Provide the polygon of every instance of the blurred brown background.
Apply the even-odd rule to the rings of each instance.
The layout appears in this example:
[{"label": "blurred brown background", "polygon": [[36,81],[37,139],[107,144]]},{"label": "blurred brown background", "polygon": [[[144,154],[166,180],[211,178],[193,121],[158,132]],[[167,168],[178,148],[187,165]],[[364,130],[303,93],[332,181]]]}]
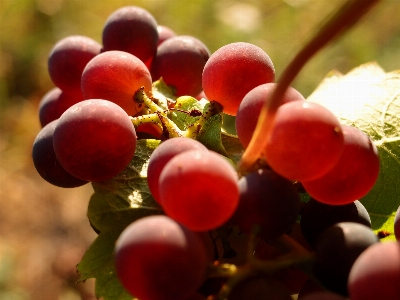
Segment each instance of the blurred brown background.
[{"label": "blurred brown background", "polygon": [[[93,299],[93,282],[76,285],[75,265],[79,262],[84,252],[96,236],[90,227],[86,215],[87,204],[92,191],[90,185],[68,190],[51,186],[36,173],[31,160],[31,149],[34,138],[40,129],[37,108],[40,99],[53,85],[47,73],[47,56],[51,48],[59,39],[72,34],[86,35],[101,42],[102,27],[108,15],[121,6],[128,5],[142,6],[153,14],[159,23],[172,28],[176,33],[196,36],[202,40],[212,52],[227,43],[241,41],[253,43],[269,54],[275,65],[278,77],[288,62],[313,33],[323,19],[333,11],[344,0],[251,0],[247,1],[217,0],[162,0],[128,1],[121,0],[105,1],[73,0],[0,0],[0,299],[14,300],[21,299],[62,300]],[[344,37],[335,42],[314,58],[301,73],[294,86],[307,97],[330,70],[337,69],[344,73],[361,64],[375,60],[387,71],[400,69],[400,22],[398,15],[400,4],[397,0],[384,0],[375,9]]]}]

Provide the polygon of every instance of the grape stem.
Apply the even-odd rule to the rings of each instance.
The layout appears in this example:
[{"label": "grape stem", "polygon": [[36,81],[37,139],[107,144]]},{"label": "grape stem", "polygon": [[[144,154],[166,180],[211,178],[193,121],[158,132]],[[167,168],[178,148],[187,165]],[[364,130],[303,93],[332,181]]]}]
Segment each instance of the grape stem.
[{"label": "grape stem", "polygon": [[218,295],[218,299],[226,299],[234,287],[241,282],[249,278],[253,278],[261,276],[269,276],[280,270],[286,269],[290,267],[296,267],[302,270],[306,273],[312,275],[309,271],[314,263],[315,261],[315,255],[307,250],[285,233],[273,241],[271,243],[277,246],[285,253],[274,260],[262,260],[254,256],[254,250],[258,240],[257,234],[260,229],[258,226],[254,226],[249,237],[247,257],[247,264],[238,267],[233,264],[216,264],[212,266],[210,277],[223,277],[228,279]]},{"label": "grape stem", "polygon": [[281,76],[277,86],[272,95],[270,101],[265,101],[259,117],[255,131],[251,140],[241,159],[238,163],[237,168],[239,172],[244,172],[249,169],[257,160],[263,156],[263,150],[267,143],[271,128],[274,122],[276,111],[281,104],[284,93],[309,59],[330,42],[349,29],[376,4],[381,0],[349,0],[326,22],[316,34],[298,53],[284,71]]},{"label": "grape stem", "polygon": [[[207,104],[202,112],[196,110],[184,111],[172,108],[169,110],[164,110],[160,107],[150,98],[146,94],[143,88],[140,88],[134,95],[134,100],[136,104],[142,111],[147,107],[147,111],[142,115],[134,117],[130,117],[132,123],[136,128],[145,123],[153,123],[158,125],[163,129],[163,133],[167,138],[180,137],[186,137],[196,139],[199,133],[207,121],[213,116],[222,112],[222,107],[218,102],[212,101]],[[179,111],[183,113],[186,113],[192,116],[199,117],[194,124],[192,124],[185,130],[181,130],[168,116],[169,111]]]}]

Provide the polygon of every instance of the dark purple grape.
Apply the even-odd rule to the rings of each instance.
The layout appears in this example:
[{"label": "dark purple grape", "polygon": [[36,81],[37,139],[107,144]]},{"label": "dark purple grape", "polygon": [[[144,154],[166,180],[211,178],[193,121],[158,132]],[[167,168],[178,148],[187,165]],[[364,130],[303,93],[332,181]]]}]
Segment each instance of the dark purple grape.
[{"label": "dark purple grape", "polygon": [[146,10],[140,7],[134,6],[126,6],[120,8],[112,13],[108,18],[104,26],[102,37],[104,51],[117,50],[127,52],[134,55],[144,62],[152,58],[156,53],[158,42],[158,38],[157,23],[154,17]]},{"label": "dark purple grape", "polygon": [[323,232],[319,236],[315,243],[316,255],[316,262],[313,269],[316,277],[320,282],[324,286],[329,290],[342,295],[347,296],[348,292],[347,287],[347,282],[350,270],[353,264],[362,252],[372,245],[379,242],[378,238],[371,228],[361,224],[352,222],[340,222],[328,228]]},{"label": "dark purple grape", "polygon": [[[241,144],[246,148],[250,142],[257,124],[258,118],[262,108],[266,100],[270,98],[277,83],[268,83],[257,86],[253,89],[247,93],[241,102],[237,112],[235,121],[236,131]],[[292,101],[305,101],[304,97],[296,90],[290,87],[286,92],[282,100],[282,104]]]},{"label": "dark purple grape", "polygon": [[318,292],[314,292],[306,295],[306,296],[297,298],[300,300],[347,300],[347,298],[346,298],[341,295],[328,291],[320,291]]},{"label": "dark purple grape", "polygon": [[84,180],[93,181],[103,181],[117,175],[127,166],[133,157],[136,147],[136,133],[129,117],[123,109],[114,103],[106,100],[93,99],[82,101],[70,107],[60,118],[55,128],[53,144],[55,152],[62,166],[70,173],[75,176]]},{"label": "dark purple grape", "polygon": [[118,238],[115,249],[115,264],[117,275],[125,289],[139,299],[180,300],[186,300],[195,293],[205,279],[207,262],[206,253],[203,245],[197,235],[182,225],[163,215],[140,218],[127,227]]},{"label": "dark purple grape", "polygon": [[185,151],[198,149],[199,150],[208,151],[206,147],[202,144],[194,139],[177,137],[177,138],[168,139],[160,144],[154,151],[151,155],[149,160],[147,174],[147,180],[149,188],[155,200],[160,204],[159,186],[158,188],[159,181],[159,177],[164,167],[169,161],[173,157]]},{"label": "dark purple grape", "polygon": [[397,240],[400,240],[400,205],[396,212],[394,219],[394,233]]},{"label": "dark purple grape", "polygon": [[58,120],[54,120],[43,127],[35,138],[32,151],[32,156],[34,165],[40,176],[48,182],[56,186],[66,188],[72,188],[84,185],[89,181],[87,181],[74,177],[63,168],[56,156],[53,146],[53,134]]},{"label": "dark purple grape", "polygon": [[357,259],[354,263],[351,269],[348,281],[349,296],[353,300],[374,300],[378,299],[391,300],[396,300],[400,299],[400,243],[397,241],[389,241],[387,242],[377,243],[366,249]]},{"label": "dark purple grape", "polygon": [[249,91],[258,86],[265,83],[273,82],[275,78],[275,72],[273,64],[270,58],[261,48],[249,43],[238,42],[229,44],[222,47],[212,54],[204,67],[202,78],[202,85],[205,93],[208,99],[218,101],[223,107],[223,112],[230,115],[236,115],[240,103],[244,97]]},{"label": "dark purple grape", "polygon": [[81,77],[83,70],[88,62],[94,57],[101,52],[101,45],[93,39],[83,36],[75,35],[73,36],[69,36],[59,41],[52,49],[49,55],[48,62],[48,70],[51,78],[55,85],[65,92],[81,95]]},{"label": "dark purple grape", "polygon": [[250,278],[243,281],[234,286],[227,299],[228,300],[273,300],[291,300],[292,298],[290,294],[286,288],[280,283],[274,280],[267,278],[260,277],[258,278]]},{"label": "dark purple grape", "polygon": [[303,299],[306,295],[313,294],[317,292],[320,292],[325,291],[324,287],[323,287],[317,282],[313,279],[312,278],[308,278],[304,283],[301,288],[298,294],[298,299]]},{"label": "dark purple grape", "polygon": [[307,242],[312,246],[320,234],[327,228],[339,222],[354,222],[362,224],[371,228],[371,221],[368,213],[365,208],[358,200],[345,205],[331,205],[322,203],[314,199],[310,199],[309,202],[302,207],[300,224],[303,235]]},{"label": "dark purple grape", "polygon": [[42,127],[53,121],[57,119],[61,116],[63,112],[73,105],[83,100],[83,95],[78,93],[74,94],[69,94],[64,92],[57,87],[55,87],[45,94],[41,100],[39,104],[39,119]]},{"label": "dark purple grape", "polygon": [[287,232],[294,224],[299,214],[300,208],[300,199],[297,189],[293,186],[292,182],[280,176],[271,170],[264,169],[249,174],[243,177],[239,180],[240,200],[239,205],[233,218],[234,223],[238,225],[240,229],[247,233],[249,233],[254,225],[259,225],[261,230],[260,236],[266,239],[273,239]]},{"label": "dark purple grape", "polygon": [[151,73],[153,81],[160,79],[161,76],[165,82],[175,88],[177,96],[188,95],[195,97],[202,91],[202,75],[203,69],[209,57],[209,50],[201,41],[194,37],[188,36],[175,36],[165,41],[158,47],[156,56],[153,59],[151,66]]}]

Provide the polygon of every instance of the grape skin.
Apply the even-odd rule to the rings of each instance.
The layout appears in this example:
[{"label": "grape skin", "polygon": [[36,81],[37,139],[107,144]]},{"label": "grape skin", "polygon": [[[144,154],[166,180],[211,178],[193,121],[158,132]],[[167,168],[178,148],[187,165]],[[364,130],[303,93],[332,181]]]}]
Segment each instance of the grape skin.
[{"label": "grape skin", "polygon": [[238,178],[237,174],[228,161],[215,152],[207,151],[190,150],[177,155],[170,160],[165,166],[160,175],[159,182],[159,190],[161,203],[167,215],[183,224],[193,231],[206,231],[214,229],[222,225],[231,218],[238,204],[239,199]]},{"label": "grape skin", "polygon": [[152,81],[151,76],[145,64],[139,59],[133,55],[122,51],[108,51],[98,55],[87,64],[82,75],[82,92],[85,99],[103,99],[111,101],[122,107],[128,115],[133,116],[137,114],[140,109],[136,107],[133,98],[135,92],[143,86],[145,92],[150,92],[152,88]]},{"label": "grape skin", "polygon": [[66,188],[72,188],[81,186],[87,183],[87,181],[74,177],[65,170],[57,159],[53,146],[53,134],[58,120],[54,120],[43,127],[39,132],[34,141],[32,151],[32,157],[34,165],[40,176],[48,182],[56,186]]},{"label": "grape skin", "polygon": [[397,240],[400,240],[400,206],[399,206],[396,212],[394,219],[394,233]]},{"label": "grape skin", "polygon": [[289,293],[285,286],[278,282],[269,278],[258,277],[260,278],[250,278],[238,283],[234,286],[227,299],[228,300],[267,300],[271,299],[278,300],[291,300],[292,298]]},{"label": "grape skin", "polygon": [[102,39],[104,51],[117,50],[127,52],[139,58],[143,63],[150,59],[155,55],[157,49],[158,39],[157,23],[154,17],[146,10],[140,7],[134,6],[126,6],[118,9],[109,16],[103,28]]},{"label": "grape skin", "polygon": [[39,104],[39,118],[42,128],[49,123],[59,118],[65,110],[66,110],[71,106],[83,100],[82,94],[69,94],[64,92],[57,87],[55,87],[46,93],[42,98]]},{"label": "grape skin", "polygon": [[209,50],[201,41],[194,37],[190,36],[175,36],[164,41],[157,49],[157,53],[153,59],[151,66],[151,73],[153,80],[159,80],[161,76],[166,84],[173,86],[176,90],[176,95],[179,96],[187,95],[195,97],[202,91],[202,71],[209,57]]},{"label": "grape skin", "polygon": [[396,300],[400,299],[400,243],[397,241],[389,241],[373,245],[364,251],[356,260],[350,272],[348,282],[349,295],[352,300],[374,300],[378,299],[391,300]]},{"label": "grape skin", "polygon": [[61,116],[55,129],[53,143],[56,154],[62,166],[70,173],[76,177],[89,181],[102,181],[110,178],[121,172],[130,162],[135,152],[136,144],[136,135],[135,130],[127,114],[117,105],[107,100],[95,99],[82,101],[72,106]]},{"label": "grape skin", "polygon": [[192,150],[208,151],[204,145],[197,141],[193,139],[181,137],[169,139],[163,142],[155,149],[151,155],[148,163],[147,178],[148,185],[151,192],[154,198],[157,202],[161,204],[159,189],[159,179],[161,172],[166,164],[175,156],[185,151]]},{"label": "grape skin", "polygon": [[183,300],[194,294],[205,279],[207,260],[204,247],[196,234],[192,232],[182,225],[165,216],[160,215],[141,218],[130,225],[122,232],[116,243],[115,250],[115,265],[117,274],[122,284],[131,294],[140,299],[163,300]]},{"label": "grape skin", "polygon": [[170,28],[164,25],[158,25],[157,28],[159,38],[158,42],[158,46],[163,42],[166,40],[175,36],[177,36],[177,34]]},{"label": "grape skin", "polygon": [[303,300],[344,300],[348,299],[338,294],[327,291],[318,291],[320,292],[315,292],[305,295],[307,296],[301,297],[299,299]]},{"label": "grape skin", "polygon": [[314,245],[315,241],[324,230],[330,226],[340,222],[355,222],[371,227],[371,222],[370,217],[367,211],[360,201],[357,200],[351,203],[343,205],[333,205],[325,204],[311,198],[302,208],[300,224],[303,235],[307,242],[312,246]]},{"label": "grape skin", "polygon": [[341,156],[332,169],[318,178],[308,181],[304,180],[302,183],[307,192],[314,198],[327,204],[338,205],[350,203],[365,196],[371,190],[377,179],[379,174],[380,164],[378,151],[376,147],[365,133],[358,129],[347,125],[342,125],[342,129],[344,137],[344,147]]},{"label": "grape skin", "polygon": [[[247,93],[241,102],[236,115],[235,123],[236,131],[240,142],[245,149],[250,142],[257,124],[258,118],[262,108],[267,99],[270,99],[277,83],[266,83],[256,87]],[[290,86],[285,93],[282,100],[282,104],[292,101],[305,101],[304,97],[299,92]]]},{"label": "grape skin", "polygon": [[280,176],[271,170],[264,169],[253,172],[243,177],[239,181],[240,198],[239,205],[233,218],[233,222],[238,225],[240,229],[247,233],[250,233],[254,225],[259,225],[261,230],[260,236],[265,239],[273,239],[287,232],[293,225],[296,221],[300,210],[300,199],[297,190],[290,181]]},{"label": "grape skin", "polygon": [[275,120],[271,129],[264,152],[267,162],[275,172],[288,179],[301,181],[310,180],[321,176],[334,166],[339,158],[343,148],[343,134],[340,123],[334,115],[326,108],[318,104],[305,101],[293,101],[282,105],[277,109]]},{"label": "grape skin", "polygon": [[241,101],[248,92],[259,85],[266,83],[273,82],[275,78],[275,72],[273,64],[270,58],[261,48],[249,43],[238,42],[226,45],[220,48],[211,55],[204,68],[202,76],[202,84],[204,92],[208,99],[217,101],[224,107],[223,112],[229,115],[235,116]]},{"label": "grape skin", "polygon": [[363,251],[375,243],[379,243],[379,239],[374,233],[371,228],[361,224],[352,222],[340,222],[328,228],[320,235],[315,244],[316,254],[316,261],[313,270],[316,277],[327,289],[345,296],[348,294],[347,283],[349,273],[355,261]]},{"label": "grape skin", "polygon": [[65,92],[72,94],[81,94],[81,75],[87,63],[93,58],[101,52],[101,45],[91,38],[85,36],[73,35],[65,38],[56,43],[49,54],[48,63],[48,71],[53,83]]}]

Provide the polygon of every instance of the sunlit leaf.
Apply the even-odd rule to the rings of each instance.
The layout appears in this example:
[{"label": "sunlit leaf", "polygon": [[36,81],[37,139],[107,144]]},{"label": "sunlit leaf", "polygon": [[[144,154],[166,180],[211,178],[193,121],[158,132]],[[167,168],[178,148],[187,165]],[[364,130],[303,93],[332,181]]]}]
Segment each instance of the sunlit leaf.
[{"label": "sunlit leaf", "polygon": [[395,239],[393,232],[394,215],[400,203],[400,187],[398,183],[400,179],[400,71],[387,73],[375,63],[369,63],[356,68],[345,75],[335,72],[331,72],[310,96],[307,100],[321,104],[328,108],[339,118],[342,123],[359,128],[370,136],[379,150],[381,166],[379,177],[373,189],[364,197],[360,199],[370,214],[372,222],[372,226],[375,231],[385,231],[392,233],[384,240],[391,240]]}]

